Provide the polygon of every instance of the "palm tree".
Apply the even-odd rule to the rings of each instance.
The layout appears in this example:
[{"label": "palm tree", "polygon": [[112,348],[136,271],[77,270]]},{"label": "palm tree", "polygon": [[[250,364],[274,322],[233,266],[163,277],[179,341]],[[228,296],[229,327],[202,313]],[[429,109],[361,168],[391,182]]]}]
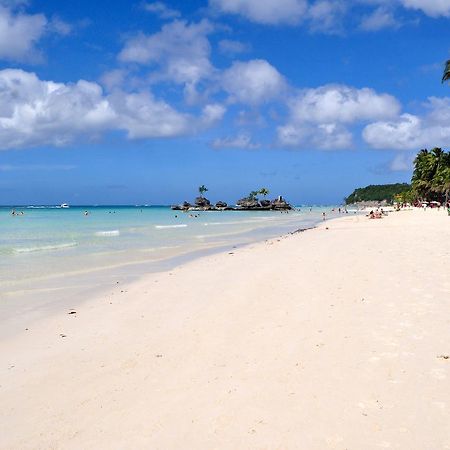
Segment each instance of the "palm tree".
[{"label": "palm tree", "polygon": [[199,193],[200,193],[200,197],[204,198],[203,197],[203,194],[208,191],[208,190],[205,185],[201,185],[198,189]]},{"label": "palm tree", "polygon": [[444,70],[443,76],[442,79],[442,83],[444,83],[446,81],[450,80],[450,60],[447,60]]},{"label": "palm tree", "polygon": [[259,194],[263,195],[265,197],[269,194],[269,190],[266,188],[262,188],[259,190]]},{"label": "palm tree", "polygon": [[432,186],[434,190],[438,193],[443,194],[445,198],[445,203],[447,203],[449,198],[450,188],[450,152],[443,152],[438,156],[440,156],[437,167],[435,175],[433,179]]},{"label": "palm tree", "polygon": [[435,154],[426,149],[422,149],[415,158],[414,163],[414,170],[412,178],[412,186],[418,197],[422,200],[428,198],[429,195],[432,188],[432,182],[436,169],[436,165]]},{"label": "palm tree", "polygon": [[259,195],[259,191],[251,191],[248,197],[248,198],[252,200],[256,200],[257,198],[258,193]]},{"label": "palm tree", "polygon": [[420,200],[435,198],[442,200],[445,196],[445,202],[448,201],[450,190],[450,152],[446,152],[439,148],[434,148],[430,151],[426,150],[421,150],[418,154],[414,162],[414,170],[412,178],[412,187],[415,194]]}]

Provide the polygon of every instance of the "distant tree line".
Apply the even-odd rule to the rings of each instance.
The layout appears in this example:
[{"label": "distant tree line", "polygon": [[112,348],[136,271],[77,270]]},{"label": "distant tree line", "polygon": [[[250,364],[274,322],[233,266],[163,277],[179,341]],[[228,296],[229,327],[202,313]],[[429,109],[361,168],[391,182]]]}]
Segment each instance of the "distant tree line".
[{"label": "distant tree line", "polygon": [[346,204],[350,204],[359,202],[376,201],[380,202],[385,200],[390,203],[393,202],[395,196],[398,194],[409,191],[411,189],[411,185],[404,183],[395,183],[397,184],[374,185],[370,185],[363,188],[358,188],[354,190],[352,194],[345,198]]},{"label": "distant tree line", "polygon": [[368,201],[376,201],[380,202],[384,200],[390,203],[394,201],[402,203],[412,203],[426,201],[437,201],[443,203],[448,203],[450,194],[450,152],[443,151],[441,148],[434,148],[429,151],[426,149],[420,150],[414,161],[414,167],[411,184],[403,183],[380,185],[371,185],[364,188],[355,189],[353,193],[345,199],[346,204]]}]

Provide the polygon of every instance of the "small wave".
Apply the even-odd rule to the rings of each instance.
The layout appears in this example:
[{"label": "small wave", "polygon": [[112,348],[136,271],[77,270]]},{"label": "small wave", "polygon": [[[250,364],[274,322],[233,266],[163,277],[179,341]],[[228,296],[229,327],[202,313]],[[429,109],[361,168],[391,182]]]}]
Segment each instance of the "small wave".
[{"label": "small wave", "polygon": [[77,242],[71,242],[73,243],[69,243],[50,245],[31,247],[15,248],[12,250],[16,253],[25,253],[41,251],[59,250],[73,247],[77,246]]},{"label": "small wave", "polygon": [[187,227],[187,224],[179,224],[177,225],[155,225],[155,228],[158,229],[165,229],[178,228],[182,228]]},{"label": "small wave", "polygon": [[99,231],[95,233],[95,236],[106,237],[112,237],[121,235],[119,230],[108,230],[106,231]]}]

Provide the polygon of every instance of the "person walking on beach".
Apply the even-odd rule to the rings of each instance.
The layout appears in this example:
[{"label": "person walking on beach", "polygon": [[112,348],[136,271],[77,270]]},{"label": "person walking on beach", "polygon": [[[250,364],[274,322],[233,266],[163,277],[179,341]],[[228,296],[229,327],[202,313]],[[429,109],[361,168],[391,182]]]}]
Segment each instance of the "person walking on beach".
[{"label": "person walking on beach", "polygon": [[327,220],[326,219],[326,213],[324,212],[322,213],[323,221]]}]

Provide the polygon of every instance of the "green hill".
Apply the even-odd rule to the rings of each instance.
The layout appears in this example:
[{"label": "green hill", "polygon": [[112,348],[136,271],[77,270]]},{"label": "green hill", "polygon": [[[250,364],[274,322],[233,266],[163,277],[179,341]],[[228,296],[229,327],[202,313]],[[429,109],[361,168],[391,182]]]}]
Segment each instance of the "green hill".
[{"label": "green hill", "polygon": [[396,194],[407,191],[412,187],[406,183],[395,183],[397,184],[375,185],[370,185],[363,188],[358,188],[354,190],[352,194],[345,198],[346,204],[349,204],[364,201],[381,201],[385,200],[391,202]]}]

